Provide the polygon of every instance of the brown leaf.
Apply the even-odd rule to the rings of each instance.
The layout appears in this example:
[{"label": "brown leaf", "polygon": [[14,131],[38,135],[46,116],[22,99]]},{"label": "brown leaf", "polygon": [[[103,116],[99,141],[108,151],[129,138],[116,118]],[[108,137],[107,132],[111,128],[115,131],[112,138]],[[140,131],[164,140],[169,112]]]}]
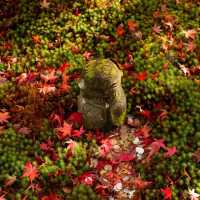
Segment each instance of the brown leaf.
[{"label": "brown leaf", "polygon": [[194,159],[198,162],[200,162],[200,148],[198,148],[193,154]]}]

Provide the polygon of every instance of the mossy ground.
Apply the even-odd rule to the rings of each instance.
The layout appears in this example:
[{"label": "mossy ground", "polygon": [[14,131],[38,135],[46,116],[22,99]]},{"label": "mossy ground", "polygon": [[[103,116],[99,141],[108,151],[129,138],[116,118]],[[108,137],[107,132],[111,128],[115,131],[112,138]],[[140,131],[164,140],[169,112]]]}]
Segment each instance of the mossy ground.
[{"label": "mossy ground", "polygon": [[[200,158],[200,123],[200,90],[200,35],[199,20],[200,8],[199,1],[193,0],[145,0],[141,1],[137,0],[87,1],[71,1],[57,0],[41,1],[15,0],[0,2],[0,112],[1,116],[0,121],[0,196],[9,200],[28,199],[81,199],[75,191],[80,191],[84,194],[82,199],[96,198],[96,194],[103,199],[113,196],[117,199],[164,199],[162,189],[170,188],[172,192],[172,199],[190,199],[189,189],[194,189],[196,193],[200,193],[200,170],[199,166]],[[126,92],[128,105],[128,129],[114,129],[111,137],[98,131],[93,132],[86,130],[84,134],[75,116],[72,129],[66,123],[65,135],[61,135],[64,121],[70,124],[70,114],[77,110],[77,97],[79,93],[78,81],[82,67],[93,57],[99,57],[110,58],[116,62],[123,71],[123,87]],[[38,176],[31,183],[28,178],[23,176],[24,164],[29,160],[37,170]],[[152,144],[158,139],[163,139],[167,148],[161,148],[151,156]],[[166,152],[170,147],[177,150],[170,156]],[[82,182],[90,187],[79,186]],[[137,159],[130,153],[136,153]],[[139,137],[140,143],[135,139]],[[34,147],[34,152],[29,148]],[[144,150],[142,154],[141,146]]]}]

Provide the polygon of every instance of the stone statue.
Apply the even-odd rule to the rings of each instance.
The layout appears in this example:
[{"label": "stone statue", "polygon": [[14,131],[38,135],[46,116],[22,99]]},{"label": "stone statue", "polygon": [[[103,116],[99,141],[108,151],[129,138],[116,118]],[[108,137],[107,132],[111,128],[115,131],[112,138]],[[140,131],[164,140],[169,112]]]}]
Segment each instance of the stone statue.
[{"label": "stone statue", "polygon": [[78,111],[83,114],[83,119],[85,128],[90,129],[94,129],[98,128],[100,129],[109,130],[113,126],[120,126],[124,121],[126,114],[126,98],[125,94],[121,85],[121,78],[123,74],[120,70],[115,63],[108,59],[99,59],[95,60],[90,60],[83,70],[82,74],[82,78],[79,83],[80,90],[80,94],[78,97]]}]

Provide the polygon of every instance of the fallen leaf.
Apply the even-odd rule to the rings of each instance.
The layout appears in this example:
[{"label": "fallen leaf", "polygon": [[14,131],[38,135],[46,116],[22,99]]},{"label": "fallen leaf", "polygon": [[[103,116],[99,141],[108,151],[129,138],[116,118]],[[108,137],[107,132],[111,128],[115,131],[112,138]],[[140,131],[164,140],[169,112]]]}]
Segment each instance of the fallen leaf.
[{"label": "fallen leaf", "polygon": [[136,136],[140,136],[144,138],[148,138],[150,135],[149,134],[151,130],[151,128],[147,125],[149,124],[145,124],[145,125],[134,133]]},{"label": "fallen leaf", "polygon": [[147,75],[147,71],[145,71],[137,73],[135,78],[140,81],[142,81],[146,80],[148,73]]},{"label": "fallen leaf", "polygon": [[167,187],[163,189],[161,189],[161,191],[164,195],[164,200],[171,200],[172,198],[172,193],[171,188]]},{"label": "fallen leaf", "polygon": [[84,58],[87,60],[89,60],[92,56],[92,52],[86,51],[83,53]]},{"label": "fallen leaf", "polygon": [[195,50],[196,46],[194,42],[192,41],[191,40],[188,44],[187,51],[192,52]]},{"label": "fallen leaf", "polygon": [[149,161],[153,155],[159,152],[160,148],[166,149],[166,147],[164,143],[164,139],[156,139],[155,141],[150,144],[150,151],[147,157],[147,161]]},{"label": "fallen leaf", "polygon": [[46,9],[49,8],[50,3],[46,0],[42,0],[40,3],[40,5],[41,7]]},{"label": "fallen leaf", "polygon": [[32,36],[32,40],[35,44],[39,44],[41,41],[41,39],[39,35],[34,35]]},{"label": "fallen leaf", "polygon": [[37,168],[32,165],[30,161],[27,161],[24,167],[23,173],[22,177],[28,177],[31,182],[36,178],[39,176],[38,173]]},{"label": "fallen leaf", "polygon": [[61,64],[58,70],[59,70],[63,73],[65,73],[66,69],[70,66],[70,64],[66,62],[62,63],[64,64]]},{"label": "fallen leaf", "polygon": [[52,86],[46,84],[42,85],[39,89],[39,92],[45,94],[43,95],[50,93],[55,92],[56,88],[55,86]]},{"label": "fallen leaf", "polygon": [[103,157],[107,155],[110,151],[112,148],[112,144],[110,140],[106,139],[104,140],[102,140],[102,145],[100,147],[100,153],[99,151],[101,157],[102,155]]},{"label": "fallen leaf", "polygon": [[159,26],[155,24],[152,29],[153,31],[153,32],[157,33],[157,34],[161,32],[161,30],[160,26]]},{"label": "fallen leaf", "polygon": [[197,33],[196,30],[192,29],[185,31],[185,37],[188,39],[193,39],[194,40],[196,36]]},{"label": "fallen leaf", "polygon": [[78,177],[79,181],[83,184],[91,186],[93,185],[96,179],[96,177],[94,173],[90,172],[86,172],[84,173]]},{"label": "fallen leaf", "polygon": [[82,113],[78,112],[74,112],[66,119],[69,121],[73,123],[78,123],[80,125],[84,124],[83,123],[83,118]]},{"label": "fallen leaf", "polygon": [[64,73],[63,72],[62,78],[62,82],[59,89],[62,91],[60,92],[69,92],[70,88],[70,86],[68,82],[70,77],[66,74]]},{"label": "fallen leaf", "polygon": [[135,159],[135,155],[132,151],[131,153],[122,153],[118,156],[116,160],[119,162],[124,162],[131,161]]},{"label": "fallen leaf", "polygon": [[5,187],[10,186],[16,181],[16,176],[10,176],[5,180],[4,185],[7,186]]},{"label": "fallen leaf", "polygon": [[71,136],[72,130],[72,125],[67,123],[68,122],[64,122],[63,126],[55,129],[56,131],[56,133],[59,139],[61,140],[66,139],[66,138]]},{"label": "fallen leaf", "polygon": [[52,191],[49,195],[45,196],[42,197],[41,200],[61,200],[60,196],[55,193],[52,193]]},{"label": "fallen leaf", "polygon": [[9,118],[10,118],[9,112],[0,112],[0,124],[7,123]]},{"label": "fallen leaf", "polygon": [[78,137],[79,138],[85,131],[82,125],[79,130],[72,130],[72,136],[74,137]]},{"label": "fallen leaf", "polygon": [[123,36],[125,33],[124,27],[121,25],[120,25],[116,28],[116,32],[117,36]]},{"label": "fallen leaf", "polygon": [[5,194],[0,196],[0,200],[7,200],[3,197],[5,197]]},{"label": "fallen leaf", "polygon": [[49,120],[53,123],[51,124],[55,127],[61,127],[63,122],[63,117],[62,117],[59,115],[55,113],[52,113],[49,118]]},{"label": "fallen leaf", "polygon": [[24,135],[29,135],[32,131],[30,128],[26,127],[22,127],[20,128],[16,131]]},{"label": "fallen leaf", "polygon": [[190,188],[188,191],[188,193],[190,200],[199,200],[200,194],[196,193],[194,189],[191,190]]},{"label": "fallen leaf", "polygon": [[167,152],[164,153],[164,157],[170,157],[174,155],[177,151],[175,145],[174,147],[168,148],[166,148]]},{"label": "fallen leaf", "polygon": [[138,23],[131,19],[128,19],[127,23],[128,25],[128,30],[132,32],[136,31],[138,27]]},{"label": "fallen leaf", "polygon": [[200,148],[198,148],[193,154],[194,159],[198,162],[200,162]]},{"label": "fallen leaf", "polygon": [[141,190],[147,187],[153,183],[149,181],[142,180],[141,177],[135,177],[133,183],[134,187],[137,189]]},{"label": "fallen leaf", "polygon": [[51,69],[53,70],[49,70],[44,74],[40,74],[40,77],[43,81],[44,80],[45,83],[50,82],[50,83],[54,83],[55,81],[58,77],[57,77],[55,69]]}]

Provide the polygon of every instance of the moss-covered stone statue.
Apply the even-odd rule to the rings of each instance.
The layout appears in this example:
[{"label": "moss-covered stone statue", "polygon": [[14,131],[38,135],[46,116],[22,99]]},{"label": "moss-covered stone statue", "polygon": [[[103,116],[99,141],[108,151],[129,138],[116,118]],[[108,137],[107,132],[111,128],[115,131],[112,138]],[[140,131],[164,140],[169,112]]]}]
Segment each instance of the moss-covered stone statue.
[{"label": "moss-covered stone statue", "polygon": [[83,70],[82,74],[82,78],[79,84],[80,90],[80,94],[78,98],[78,111],[83,113],[83,119],[85,128],[90,129],[94,129],[98,128],[106,130],[110,129],[113,126],[120,126],[124,121],[126,114],[126,98],[125,94],[121,85],[121,78],[123,74],[120,70],[115,63],[108,59],[99,59],[95,60],[90,60]]}]

